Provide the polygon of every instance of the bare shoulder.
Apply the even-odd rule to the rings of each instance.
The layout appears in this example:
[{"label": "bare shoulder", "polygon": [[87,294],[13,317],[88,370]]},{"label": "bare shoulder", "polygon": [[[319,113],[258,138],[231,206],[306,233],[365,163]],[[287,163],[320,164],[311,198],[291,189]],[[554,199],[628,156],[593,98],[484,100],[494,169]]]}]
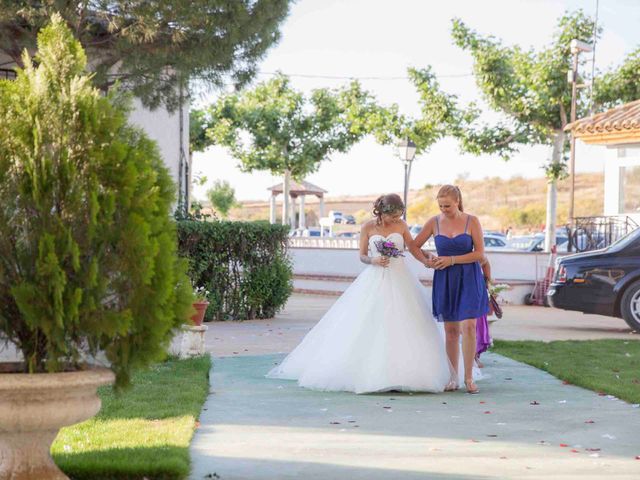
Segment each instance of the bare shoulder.
[{"label": "bare shoulder", "polygon": [[361,234],[365,234],[370,232],[371,230],[375,228],[376,224],[376,220],[370,220],[362,224],[361,229]]},{"label": "bare shoulder", "polygon": [[435,215],[428,219],[425,223],[425,227],[433,226],[436,222],[439,216],[440,215]]}]

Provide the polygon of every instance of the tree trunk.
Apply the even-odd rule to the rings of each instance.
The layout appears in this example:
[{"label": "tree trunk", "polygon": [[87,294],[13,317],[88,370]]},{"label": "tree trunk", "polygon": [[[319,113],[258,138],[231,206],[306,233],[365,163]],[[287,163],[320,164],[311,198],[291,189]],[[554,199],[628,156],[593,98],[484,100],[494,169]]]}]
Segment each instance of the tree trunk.
[{"label": "tree trunk", "polygon": [[[556,244],[556,237],[557,183],[558,177],[554,176],[548,179],[546,222],[545,241],[545,252],[550,252],[552,246]],[[551,160],[552,164],[560,163],[562,154],[564,147],[565,133],[561,130],[556,132],[554,139],[552,150],[552,156]]]},{"label": "tree trunk", "polygon": [[288,168],[284,173],[283,184],[283,193],[282,216],[282,225],[289,224],[290,220],[290,188],[291,172]]}]

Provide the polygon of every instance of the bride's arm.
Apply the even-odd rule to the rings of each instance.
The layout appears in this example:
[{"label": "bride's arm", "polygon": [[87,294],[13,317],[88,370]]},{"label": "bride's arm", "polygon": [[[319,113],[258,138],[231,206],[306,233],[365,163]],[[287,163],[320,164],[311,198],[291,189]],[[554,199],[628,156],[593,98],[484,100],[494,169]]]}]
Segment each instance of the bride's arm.
[{"label": "bride's arm", "polygon": [[369,239],[369,234],[372,227],[371,222],[368,222],[362,225],[360,235],[360,248],[359,246],[360,261],[365,264],[387,266],[390,260],[386,257],[371,257],[368,255]]},{"label": "bride's arm", "polygon": [[405,227],[403,232],[403,236],[405,244],[407,249],[417,260],[429,268],[431,259],[425,255],[423,251],[416,245],[416,241],[412,237],[408,227],[405,222]]}]

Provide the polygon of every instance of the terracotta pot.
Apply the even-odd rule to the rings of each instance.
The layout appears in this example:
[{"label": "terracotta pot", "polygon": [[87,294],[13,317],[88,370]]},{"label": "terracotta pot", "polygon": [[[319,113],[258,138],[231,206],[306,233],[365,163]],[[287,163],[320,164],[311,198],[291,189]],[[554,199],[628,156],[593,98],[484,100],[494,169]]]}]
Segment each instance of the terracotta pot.
[{"label": "terracotta pot", "polygon": [[207,300],[203,301],[193,302],[193,306],[196,311],[196,313],[190,317],[193,322],[195,326],[201,326],[203,322],[205,313],[209,303]]},{"label": "terracotta pot", "polygon": [[101,401],[97,395],[97,387],[114,382],[114,375],[111,370],[100,367],[91,367],[86,370],[56,373],[28,374],[11,372],[22,371],[19,363],[0,363],[0,480],[69,480],[56,465],[50,455],[50,447],[61,427],[78,423],[94,416],[100,409]]}]

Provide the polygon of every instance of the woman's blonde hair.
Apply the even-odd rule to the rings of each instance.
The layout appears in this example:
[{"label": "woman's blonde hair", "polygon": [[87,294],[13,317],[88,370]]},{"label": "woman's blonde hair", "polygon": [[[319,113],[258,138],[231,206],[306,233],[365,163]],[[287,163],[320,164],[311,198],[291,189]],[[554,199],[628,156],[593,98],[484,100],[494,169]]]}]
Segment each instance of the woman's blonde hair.
[{"label": "woman's blonde hair", "polygon": [[454,198],[458,203],[458,209],[462,212],[464,211],[463,206],[462,194],[458,186],[452,185],[443,185],[438,192],[437,198],[448,197]]}]

